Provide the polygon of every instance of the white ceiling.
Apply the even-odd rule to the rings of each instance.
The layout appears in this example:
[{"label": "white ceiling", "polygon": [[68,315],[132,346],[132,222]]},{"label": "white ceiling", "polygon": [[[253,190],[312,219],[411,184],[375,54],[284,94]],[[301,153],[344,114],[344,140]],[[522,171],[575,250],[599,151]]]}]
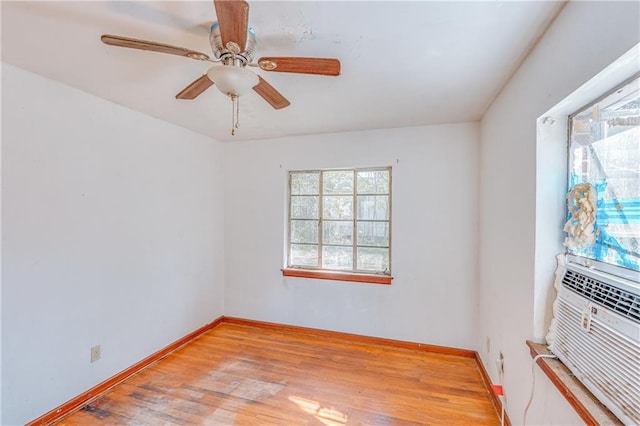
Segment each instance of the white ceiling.
[{"label": "white ceiling", "polygon": [[547,1],[400,2],[358,1],[250,1],[249,23],[257,34],[257,56],[310,56],[340,58],[342,65],[341,76],[334,77],[268,72],[254,69],[291,101],[291,107],[275,111],[254,92],[244,97],[240,101],[240,130],[231,138],[231,101],[212,87],[195,100],[176,100],[174,96],[189,83],[207,71],[208,63],[172,55],[108,46],[100,42],[100,35],[105,33],[156,41],[212,54],[208,42],[208,28],[215,19],[214,3],[188,1],[12,2],[2,1],[2,61],[14,65],[149,115],[222,140],[255,139],[294,135],[423,125],[478,120],[532,46],[564,4]]}]

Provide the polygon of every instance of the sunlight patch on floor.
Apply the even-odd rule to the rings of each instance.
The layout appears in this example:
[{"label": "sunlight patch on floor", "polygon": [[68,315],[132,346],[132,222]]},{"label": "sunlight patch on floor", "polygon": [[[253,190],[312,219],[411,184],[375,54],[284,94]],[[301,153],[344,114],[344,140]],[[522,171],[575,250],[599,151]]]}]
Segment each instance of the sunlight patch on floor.
[{"label": "sunlight patch on floor", "polygon": [[289,400],[295,403],[301,409],[305,412],[315,417],[319,421],[328,426],[341,426],[347,424],[347,415],[338,410],[334,407],[324,407],[318,402],[295,396],[289,396]]}]

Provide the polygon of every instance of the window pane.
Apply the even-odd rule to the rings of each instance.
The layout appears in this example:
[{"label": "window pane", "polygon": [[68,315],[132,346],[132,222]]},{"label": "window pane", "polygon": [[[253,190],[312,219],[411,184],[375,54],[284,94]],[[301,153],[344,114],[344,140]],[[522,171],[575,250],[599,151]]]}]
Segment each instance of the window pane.
[{"label": "window pane", "polygon": [[381,272],[388,271],[389,267],[389,249],[385,248],[368,248],[362,247],[357,249],[357,268],[360,270],[374,271]]},{"label": "window pane", "polygon": [[568,251],[574,254],[635,270],[640,270],[640,79],[636,79],[595,104],[586,108],[574,116],[571,121],[570,162],[570,187],[580,183],[590,183],[597,191],[597,205],[595,229],[596,241],[592,246],[581,250],[575,249]]},{"label": "window pane", "polygon": [[388,222],[367,222],[359,221],[357,225],[358,240],[357,245],[389,247],[389,226]]},{"label": "window pane", "polygon": [[[293,267],[347,271],[358,271],[383,272],[389,268],[390,246],[391,168],[362,168],[364,169],[295,171],[289,172],[289,220],[288,227],[289,249],[288,255],[289,265]],[[362,259],[356,260],[356,250]]]},{"label": "window pane", "polygon": [[358,196],[358,220],[389,220],[389,211],[388,196],[384,195],[385,196]]},{"label": "window pane", "polygon": [[319,196],[291,196],[291,219],[319,219]]},{"label": "window pane", "polygon": [[309,266],[318,267],[318,245],[307,245],[291,244],[290,249],[290,266]]},{"label": "window pane", "polygon": [[353,196],[323,196],[323,219],[337,219],[346,220],[353,219]]},{"label": "window pane", "polygon": [[345,171],[325,171],[323,174],[323,194],[353,194],[353,187],[354,189],[353,178],[354,174],[352,169]]},{"label": "window pane", "polygon": [[353,244],[353,221],[325,221],[323,224],[323,244],[349,245]]},{"label": "window pane", "polygon": [[308,173],[291,173],[291,195],[310,195],[319,194],[319,186],[320,172],[312,172]]},{"label": "window pane", "polygon": [[323,246],[323,263],[322,267],[328,269],[351,270],[353,262],[353,251],[352,247],[328,246]]},{"label": "window pane", "polygon": [[380,170],[378,171],[361,171],[357,172],[357,192],[360,194],[389,194],[389,170]]},{"label": "window pane", "polygon": [[291,243],[318,243],[318,220],[291,220]]}]

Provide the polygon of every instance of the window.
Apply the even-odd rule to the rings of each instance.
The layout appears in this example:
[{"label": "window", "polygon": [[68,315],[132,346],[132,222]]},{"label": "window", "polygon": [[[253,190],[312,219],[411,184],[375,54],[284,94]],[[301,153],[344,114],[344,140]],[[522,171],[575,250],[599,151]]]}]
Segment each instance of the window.
[{"label": "window", "polygon": [[391,206],[391,168],[372,168],[367,169],[296,171],[289,172],[289,212],[287,268],[307,270],[390,276]]},{"label": "window", "polygon": [[[615,273],[621,267],[635,271],[639,270],[640,258],[640,80],[636,75],[634,80],[619,87],[610,94],[579,111],[570,117],[569,166],[569,187],[584,183],[590,183],[597,197],[594,228],[595,241],[583,249],[569,248],[568,253],[603,263],[605,269]],[[612,269],[606,265],[614,265]]]}]

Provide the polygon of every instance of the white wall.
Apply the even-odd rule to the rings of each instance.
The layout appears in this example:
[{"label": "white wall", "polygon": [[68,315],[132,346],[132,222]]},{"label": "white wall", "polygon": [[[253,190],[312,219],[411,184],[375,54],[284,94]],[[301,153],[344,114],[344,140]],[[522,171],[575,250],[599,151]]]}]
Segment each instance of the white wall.
[{"label": "white wall", "polygon": [[[478,123],[448,125],[309,136],[247,142],[233,142],[225,145],[225,236],[226,270],[225,315],[389,338],[466,348],[475,348],[477,244]],[[394,279],[391,286],[283,277],[281,273],[285,232],[287,172],[291,170],[392,165],[392,272]]]},{"label": "white wall", "polygon": [[[545,186],[545,178],[537,179],[536,172],[543,173],[546,165],[536,164],[536,124],[539,117],[640,41],[639,6],[638,2],[569,2],[540,42],[499,96],[481,121],[480,181],[480,237],[479,338],[477,346],[488,371],[497,380],[494,362],[500,350],[505,354],[505,390],[510,418],[516,424],[521,424],[531,385],[531,359],[524,341],[538,336],[534,335],[534,285],[545,278],[537,275],[546,270],[549,275],[546,280],[549,286],[553,278],[549,265],[553,264],[557,242],[544,244],[545,254],[536,249],[536,207],[539,211],[545,206],[536,206],[536,192],[557,191],[555,187],[536,187],[536,181]],[[545,377],[537,372],[536,391],[527,424],[581,424],[581,420]],[[557,227],[561,232],[562,218],[557,218]],[[491,340],[491,350],[487,351],[486,338]],[[554,152],[547,146],[537,152]]]},{"label": "white wall", "polygon": [[[223,314],[222,145],[205,137],[105,101],[5,64],[2,65],[2,368],[3,425],[24,424]],[[89,363],[91,346],[102,345],[102,359],[95,363]]]},{"label": "white wall", "polygon": [[[2,422],[2,379],[3,375],[2,370],[2,300],[2,244],[0,243],[0,425]],[[1,164],[2,160],[1,135],[0,136],[0,242],[2,241],[2,225],[1,227],[2,219],[2,199],[1,195],[2,181]],[[0,102],[0,127],[1,125],[1,120],[2,102]],[[0,101],[2,98],[2,85],[0,84]],[[2,77],[2,68],[0,65],[0,82]],[[0,20],[1,18],[1,10],[0,12]]]}]

